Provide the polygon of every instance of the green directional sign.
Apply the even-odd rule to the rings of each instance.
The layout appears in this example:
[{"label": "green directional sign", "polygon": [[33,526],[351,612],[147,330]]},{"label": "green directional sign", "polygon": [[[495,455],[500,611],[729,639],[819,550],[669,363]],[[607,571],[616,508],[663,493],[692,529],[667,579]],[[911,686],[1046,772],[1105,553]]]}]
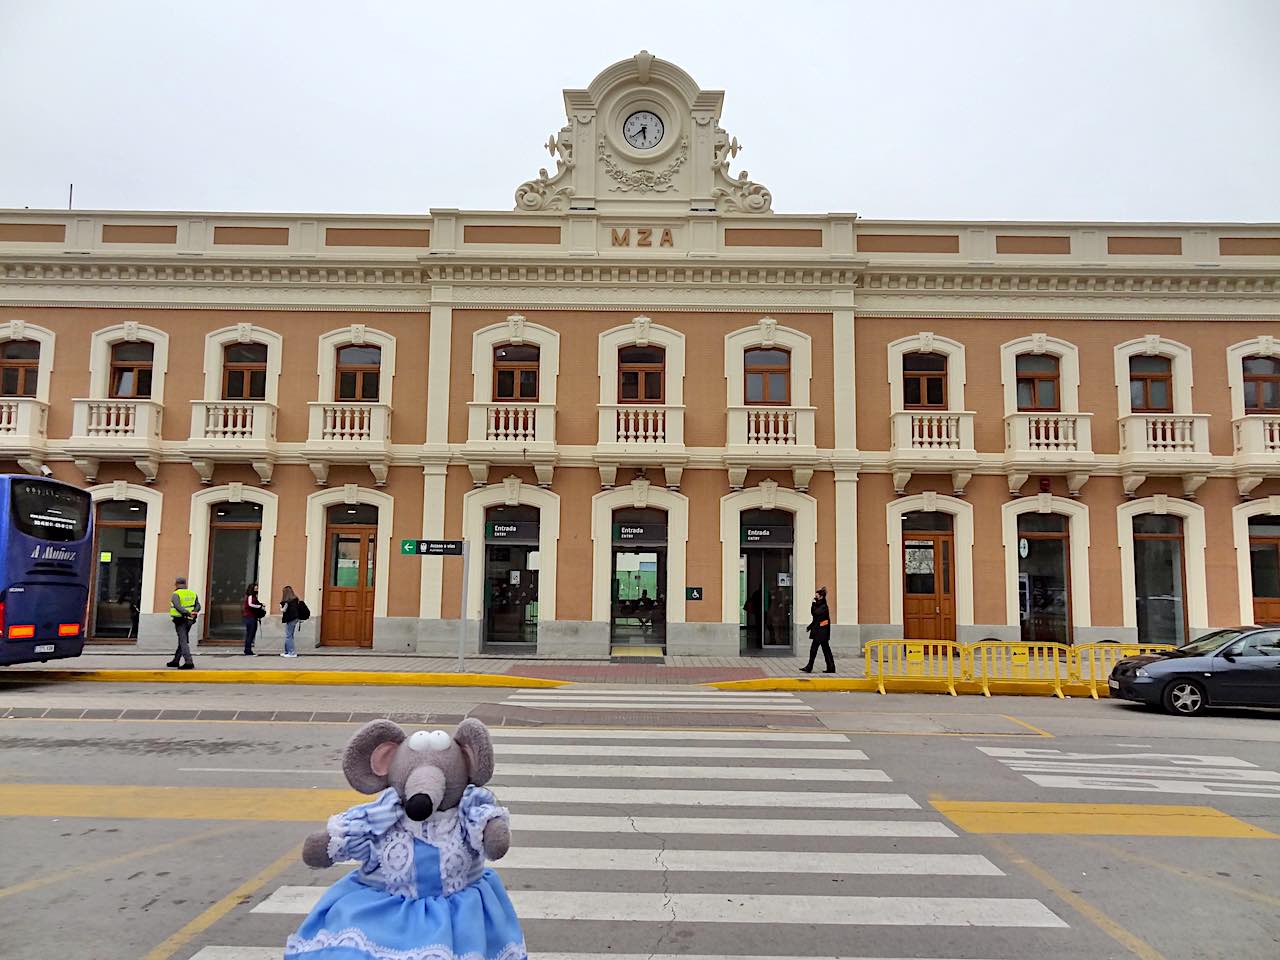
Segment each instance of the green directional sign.
[{"label": "green directional sign", "polygon": [[401,541],[401,553],[407,555],[416,555],[418,551],[417,545],[418,541],[406,539]]},{"label": "green directional sign", "polygon": [[434,556],[461,556],[463,552],[463,540],[401,540],[401,555]]}]

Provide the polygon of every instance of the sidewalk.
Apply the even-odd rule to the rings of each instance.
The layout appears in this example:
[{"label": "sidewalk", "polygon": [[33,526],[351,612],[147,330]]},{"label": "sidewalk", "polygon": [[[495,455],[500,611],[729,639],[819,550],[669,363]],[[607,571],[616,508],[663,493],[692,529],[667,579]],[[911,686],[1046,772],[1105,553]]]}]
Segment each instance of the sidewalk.
[{"label": "sidewalk", "polygon": [[[775,678],[806,678],[798,669],[802,661],[792,657],[666,657],[664,663],[616,663],[605,660],[525,659],[479,655],[467,658],[460,671],[457,658],[404,654],[304,649],[296,659],[270,654],[247,657],[234,650],[204,650],[195,652],[196,672],[166,670],[166,653],[154,651],[124,650],[89,646],[81,657],[42,664],[27,664],[5,668],[8,673],[40,673],[61,679],[69,672],[110,671],[110,675],[93,678],[122,681],[151,679],[143,674],[164,671],[169,682],[209,682],[208,671],[271,673],[265,682],[290,682],[289,675],[296,675],[297,682],[327,682],[315,674],[331,674],[333,683],[396,683],[394,675],[420,675],[421,681],[450,686],[451,678],[459,685],[520,686],[519,678],[546,682],[644,684],[695,684]],[[864,664],[861,658],[848,658],[837,661],[838,678],[862,677]],[[134,677],[120,675],[136,672]]]}]

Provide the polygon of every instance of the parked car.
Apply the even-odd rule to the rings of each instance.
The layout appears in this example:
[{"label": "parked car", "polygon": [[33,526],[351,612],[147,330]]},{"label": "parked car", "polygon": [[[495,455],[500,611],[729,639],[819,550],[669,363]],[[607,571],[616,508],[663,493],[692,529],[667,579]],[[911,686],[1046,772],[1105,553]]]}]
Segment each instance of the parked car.
[{"label": "parked car", "polygon": [[1249,627],[1217,630],[1172,651],[1126,658],[1117,663],[1108,679],[1111,696],[1162,707],[1168,712],[1186,716],[1198,715],[1211,706],[1280,707],[1280,628],[1258,628]]}]

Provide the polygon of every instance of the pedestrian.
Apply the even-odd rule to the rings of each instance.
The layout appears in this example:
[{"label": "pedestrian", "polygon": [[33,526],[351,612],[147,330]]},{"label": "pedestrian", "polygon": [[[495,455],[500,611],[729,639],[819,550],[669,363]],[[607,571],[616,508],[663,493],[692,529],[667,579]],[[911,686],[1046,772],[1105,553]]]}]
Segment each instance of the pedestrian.
[{"label": "pedestrian", "polygon": [[280,656],[294,659],[297,655],[294,642],[295,631],[301,619],[300,612],[301,602],[291,586],[286,585],[283,589],[280,604],[284,629],[284,651]]},{"label": "pedestrian", "polygon": [[169,613],[174,624],[177,640],[177,648],[171,660],[167,663],[167,667],[183,669],[194,669],[189,643],[189,634],[201,608],[196,592],[188,588],[186,578],[178,575],[174,582],[174,590],[170,598],[171,604]]},{"label": "pedestrian", "polygon": [[255,655],[254,646],[259,622],[266,614],[266,606],[260,602],[258,595],[258,586],[255,582],[246,586],[242,606],[242,615],[245,633],[244,640],[244,655],[249,656]]},{"label": "pedestrian", "polygon": [[835,673],[835,665],[829,643],[830,633],[830,614],[826,598],[827,587],[818,588],[811,606],[811,621],[807,628],[811,641],[811,647],[808,663],[799,669],[807,674],[812,672],[817,653],[821,649],[825,659],[826,666],[825,673]]}]

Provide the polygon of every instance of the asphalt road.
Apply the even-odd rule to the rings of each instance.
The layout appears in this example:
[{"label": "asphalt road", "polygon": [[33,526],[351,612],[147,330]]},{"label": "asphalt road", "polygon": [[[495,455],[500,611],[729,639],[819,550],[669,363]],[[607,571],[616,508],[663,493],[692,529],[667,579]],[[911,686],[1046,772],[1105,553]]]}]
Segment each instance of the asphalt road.
[{"label": "asphalt road", "polygon": [[18,960],[264,960],[275,957],[319,891],[345,870],[311,871],[296,856],[301,839],[349,801],[336,761],[363,715],[394,714],[410,728],[448,726],[464,715],[478,715],[494,728],[499,765],[493,789],[513,812],[514,849],[497,867],[519,910],[533,957],[657,956],[812,958],[1232,958],[1275,960],[1280,944],[1280,713],[1240,712],[1185,720],[1109,701],[828,694],[721,695],[685,688],[579,687],[540,690],[68,684],[0,686],[0,957]]}]

